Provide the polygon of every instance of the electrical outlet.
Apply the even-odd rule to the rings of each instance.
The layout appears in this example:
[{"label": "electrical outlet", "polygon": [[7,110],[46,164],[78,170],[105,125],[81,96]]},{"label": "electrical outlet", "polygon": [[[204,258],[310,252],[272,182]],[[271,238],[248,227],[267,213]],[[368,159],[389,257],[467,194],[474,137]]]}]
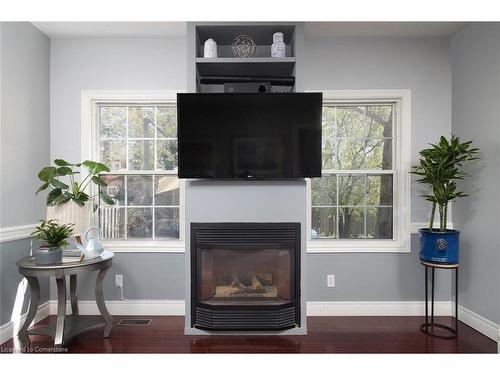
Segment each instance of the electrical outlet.
[{"label": "electrical outlet", "polygon": [[115,277],[115,286],[118,287],[122,288],[123,286],[123,275],[121,274],[116,274]]},{"label": "electrical outlet", "polygon": [[332,288],[330,287],[335,287],[335,275],[331,274],[329,275],[327,275],[327,287]]}]

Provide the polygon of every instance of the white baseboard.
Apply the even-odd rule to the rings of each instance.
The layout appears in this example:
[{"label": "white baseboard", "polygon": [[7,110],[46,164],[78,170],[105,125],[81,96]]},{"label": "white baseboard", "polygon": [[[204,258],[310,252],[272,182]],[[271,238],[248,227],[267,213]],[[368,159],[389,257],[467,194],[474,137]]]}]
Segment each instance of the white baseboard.
[{"label": "white baseboard", "polygon": [[[183,316],[185,315],[185,304],[184,300],[118,300],[116,301],[106,301],[106,307],[111,315],[130,315]],[[78,306],[80,315],[99,315],[99,311],[95,301],[79,301]],[[50,303],[50,315],[57,315],[57,301],[53,299]],[[71,312],[70,302],[68,300],[66,309],[68,314]]]},{"label": "white baseboard", "polygon": [[[17,335],[17,332],[14,332],[14,324],[12,321],[0,326],[0,344],[4,343],[16,335]],[[47,301],[40,305],[33,321],[32,325],[37,323],[50,315],[50,301]],[[21,316],[19,325],[22,326],[22,325],[26,319],[27,312]]]},{"label": "white baseboard", "polygon": [[[425,304],[421,301],[322,301],[318,302],[307,302],[307,316],[422,316],[425,312]],[[184,300],[120,300],[116,301],[106,301],[106,305],[111,315],[166,315],[184,316],[185,312],[185,304]],[[79,313],[83,315],[97,315],[99,312],[95,301],[79,301]],[[447,316],[451,315],[452,305],[450,301],[435,301],[435,315],[442,316]],[[57,312],[57,301],[54,300],[50,302],[50,314],[54,316]],[[71,311],[69,300],[67,303],[67,313]]]},{"label": "white baseboard", "polygon": [[[425,315],[425,303],[422,301],[320,301],[312,302],[307,302],[307,315],[310,316],[421,316]],[[435,301],[435,316],[447,316],[451,315],[452,308],[451,301]]]},{"label": "white baseboard", "polygon": [[500,347],[500,326],[497,324],[474,312],[460,305],[459,304],[458,311],[458,317],[460,321],[481,333],[491,339],[498,342]]}]

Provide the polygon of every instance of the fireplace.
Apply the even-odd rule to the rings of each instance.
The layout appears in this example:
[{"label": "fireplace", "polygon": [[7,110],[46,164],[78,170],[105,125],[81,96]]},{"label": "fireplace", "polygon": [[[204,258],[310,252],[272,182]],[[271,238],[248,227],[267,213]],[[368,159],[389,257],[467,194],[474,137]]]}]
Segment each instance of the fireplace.
[{"label": "fireplace", "polygon": [[300,223],[191,223],[191,327],[213,330],[282,330],[300,326]]}]

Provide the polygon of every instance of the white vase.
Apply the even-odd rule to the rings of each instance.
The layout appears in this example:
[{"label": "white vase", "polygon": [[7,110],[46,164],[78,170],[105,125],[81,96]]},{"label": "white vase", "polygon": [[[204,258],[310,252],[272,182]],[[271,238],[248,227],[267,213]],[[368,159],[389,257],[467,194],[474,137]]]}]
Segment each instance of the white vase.
[{"label": "white vase", "polygon": [[217,58],[217,46],[216,42],[212,39],[211,38],[207,40],[206,40],[204,44],[204,58]]},{"label": "white vase", "polygon": [[271,57],[286,57],[286,46],[284,42],[284,38],[283,33],[279,32],[273,34],[273,43],[271,47]]},{"label": "white vase", "polygon": [[73,231],[74,235],[81,235],[90,225],[90,204],[88,203],[83,207],[76,204],[73,200],[54,206],[47,206],[47,220],[54,219],[52,220],[57,220],[58,224],[74,224]]}]

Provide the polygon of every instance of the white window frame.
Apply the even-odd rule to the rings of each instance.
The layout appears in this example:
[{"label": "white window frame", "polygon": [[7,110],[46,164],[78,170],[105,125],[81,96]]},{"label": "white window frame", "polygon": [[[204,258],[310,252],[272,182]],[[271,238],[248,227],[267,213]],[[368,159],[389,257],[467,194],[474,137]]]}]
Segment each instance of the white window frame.
[{"label": "white window frame", "polygon": [[397,115],[394,122],[393,135],[393,148],[395,152],[393,158],[394,181],[393,210],[394,220],[393,239],[311,239],[312,222],[311,215],[312,206],[311,197],[311,180],[307,178],[307,239],[306,243],[307,253],[409,253],[411,232],[410,217],[410,182],[411,154],[411,89],[381,89],[379,90],[329,90],[323,91],[323,101],[333,103],[360,103],[364,102],[377,103],[391,102],[395,103]]},{"label": "white window frame", "polygon": [[[98,103],[117,103],[121,104],[132,103],[143,103],[147,104],[156,103],[176,103],[177,97],[177,93],[186,92],[183,90],[82,90],[81,95],[81,160],[98,160],[98,143],[97,116],[96,111]],[[164,240],[156,239],[134,240],[130,239],[110,240],[103,241],[104,247],[115,252],[138,253],[185,253],[185,181],[180,178],[179,183],[180,187],[179,192],[179,239]],[[97,223],[97,212],[92,218],[92,223]],[[134,170],[131,174],[137,173]]]}]

